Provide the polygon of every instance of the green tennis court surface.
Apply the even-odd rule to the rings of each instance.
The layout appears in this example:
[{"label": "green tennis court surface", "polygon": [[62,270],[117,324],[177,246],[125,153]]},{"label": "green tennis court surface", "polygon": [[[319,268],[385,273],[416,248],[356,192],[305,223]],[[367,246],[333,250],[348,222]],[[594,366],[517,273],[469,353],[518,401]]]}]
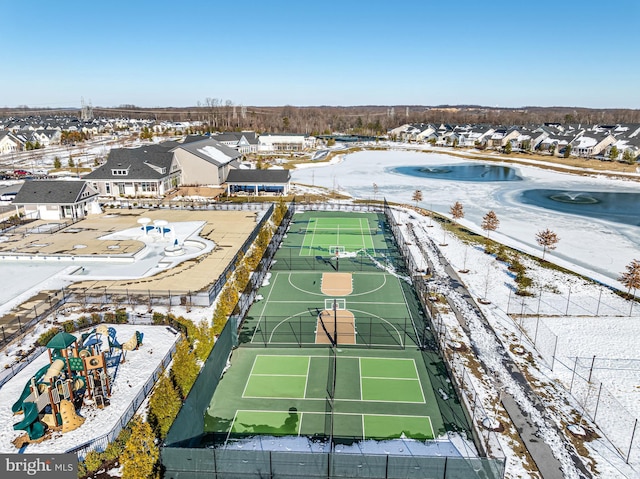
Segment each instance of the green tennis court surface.
[{"label": "green tennis court surface", "polygon": [[[438,353],[416,294],[407,278],[404,264],[384,215],[376,213],[319,212],[310,211],[294,215],[288,231],[272,262],[270,274],[263,283],[239,330],[239,347],[232,351],[231,364],[218,385],[204,416],[204,431],[215,445],[253,435],[299,435],[322,441],[406,438],[425,440],[441,437],[448,431],[469,429],[466,420]],[[350,287],[337,287],[333,280],[338,277]],[[339,334],[341,320],[349,324]]]},{"label": "green tennis court surface", "polygon": [[[379,440],[405,437],[415,439],[425,440],[434,438],[430,417],[425,416],[383,415],[348,413],[335,413],[335,419],[337,424],[334,428],[334,435],[339,436],[353,436],[365,439],[375,439]],[[323,427],[326,421],[326,413],[316,412],[276,411],[254,411],[238,410],[231,426],[231,435],[251,435],[256,434],[275,435],[298,435],[311,436],[317,433],[318,427]]]},{"label": "green tennis court surface", "polygon": [[356,252],[362,250],[375,250],[373,237],[380,233],[378,225],[370,225],[369,218],[363,216],[355,217],[344,216],[346,217],[324,217],[310,218],[305,229],[300,229],[299,233],[304,235],[299,253],[301,257],[325,253],[333,254],[337,245],[345,252]]},{"label": "green tennis court surface", "polygon": [[[272,274],[269,284],[259,290],[260,299],[250,309],[241,330],[241,341],[264,345],[295,345],[299,346],[315,344],[319,313],[325,309],[325,299],[331,299],[321,292],[322,272],[276,272]],[[356,344],[365,347],[379,347],[402,348],[417,341],[418,328],[416,324],[421,313],[415,300],[410,303],[406,297],[411,287],[395,276],[384,272],[374,273],[353,272],[352,277],[353,292],[340,298],[344,300],[345,309],[353,314],[356,334]],[[330,316],[325,324],[329,330],[332,326]]]},{"label": "green tennis court surface", "polygon": [[[335,387],[328,393],[329,384],[333,381],[331,355],[325,348],[297,350],[243,348],[234,353],[234,365],[226,374],[211,402],[205,418],[205,431],[231,438],[254,434],[322,436],[322,435],[366,439],[399,438],[434,439],[433,416],[438,427],[443,428],[435,398],[427,374],[420,374],[416,361],[420,357],[380,357],[377,351],[361,353],[350,350],[337,353],[335,363]],[[329,394],[332,405],[327,408]]]}]

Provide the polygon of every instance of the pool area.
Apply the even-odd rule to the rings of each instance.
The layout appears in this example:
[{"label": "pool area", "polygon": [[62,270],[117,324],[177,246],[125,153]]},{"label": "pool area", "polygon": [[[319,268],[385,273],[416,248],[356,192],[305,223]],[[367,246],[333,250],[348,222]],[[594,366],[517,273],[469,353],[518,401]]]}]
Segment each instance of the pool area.
[{"label": "pool area", "polygon": [[55,235],[42,233],[49,230],[46,223],[27,229],[28,233],[18,239],[4,238],[3,245],[12,247],[0,251],[0,263],[5,280],[0,291],[0,303],[4,311],[24,301],[40,290],[53,289],[82,280],[108,280],[145,278],[213,250],[217,246],[214,242],[200,237],[199,233],[205,225],[205,221],[173,221],[159,220],[161,225],[153,225],[151,231],[139,226],[126,228],[129,219],[119,218],[124,229],[101,235],[94,230],[92,239],[89,234],[93,228],[70,228]]}]

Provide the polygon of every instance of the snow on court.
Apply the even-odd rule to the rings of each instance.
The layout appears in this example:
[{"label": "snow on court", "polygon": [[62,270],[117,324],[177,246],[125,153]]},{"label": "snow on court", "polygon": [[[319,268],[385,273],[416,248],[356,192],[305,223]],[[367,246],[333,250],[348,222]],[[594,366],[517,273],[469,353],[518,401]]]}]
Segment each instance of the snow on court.
[{"label": "snow on court", "polygon": [[[137,330],[144,334],[142,346],[137,350],[127,352],[125,363],[120,364],[113,386],[109,406],[102,409],[84,405],[79,413],[86,419],[83,425],[77,429],[66,433],[53,432],[52,437],[40,443],[29,444],[22,452],[29,453],[61,453],[99,437],[111,431],[129,407],[134,399],[176,341],[177,336],[164,326],[126,325],[109,325],[116,329],[118,341],[127,341]],[[12,441],[26,432],[22,430],[14,431],[12,425],[22,420],[22,415],[14,416],[11,407],[19,397],[25,385],[38,369],[50,362],[46,351],[0,389],[0,453],[14,453],[18,452]]]}]

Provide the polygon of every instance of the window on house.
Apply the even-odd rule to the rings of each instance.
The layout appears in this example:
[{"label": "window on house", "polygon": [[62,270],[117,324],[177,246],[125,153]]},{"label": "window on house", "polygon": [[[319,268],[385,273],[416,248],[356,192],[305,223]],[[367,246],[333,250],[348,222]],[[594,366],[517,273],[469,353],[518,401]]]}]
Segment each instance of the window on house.
[{"label": "window on house", "polygon": [[112,169],[112,175],[117,176],[127,176],[128,174],[128,170],[124,169]]},{"label": "window on house", "polygon": [[145,192],[153,192],[157,191],[157,187],[156,183],[148,182],[143,182],[141,183],[140,184],[140,191]]}]

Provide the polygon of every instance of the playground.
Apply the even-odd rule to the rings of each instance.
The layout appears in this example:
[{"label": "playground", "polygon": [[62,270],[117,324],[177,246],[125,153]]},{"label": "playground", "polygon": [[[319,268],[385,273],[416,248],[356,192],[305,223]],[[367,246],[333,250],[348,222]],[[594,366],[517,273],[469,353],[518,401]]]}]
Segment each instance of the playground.
[{"label": "playground", "polygon": [[260,436],[302,437],[325,444],[353,444],[363,441],[412,440],[422,442],[446,440],[448,431],[467,431],[468,426],[448,380],[444,366],[433,346],[433,339],[384,216],[374,213],[306,212],[295,214],[288,232],[274,258],[271,270],[241,325],[239,333],[240,347],[233,351],[230,368],[226,371],[205,412],[204,429],[211,444],[229,447]]},{"label": "playground", "polygon": [[64,452],[107,433],[117,425],[143,387],[174,343],[176,336],[164,327],[102,324],[81,334],[59,333],[50,340],[45,351],[0,389],[0,452]]}]

